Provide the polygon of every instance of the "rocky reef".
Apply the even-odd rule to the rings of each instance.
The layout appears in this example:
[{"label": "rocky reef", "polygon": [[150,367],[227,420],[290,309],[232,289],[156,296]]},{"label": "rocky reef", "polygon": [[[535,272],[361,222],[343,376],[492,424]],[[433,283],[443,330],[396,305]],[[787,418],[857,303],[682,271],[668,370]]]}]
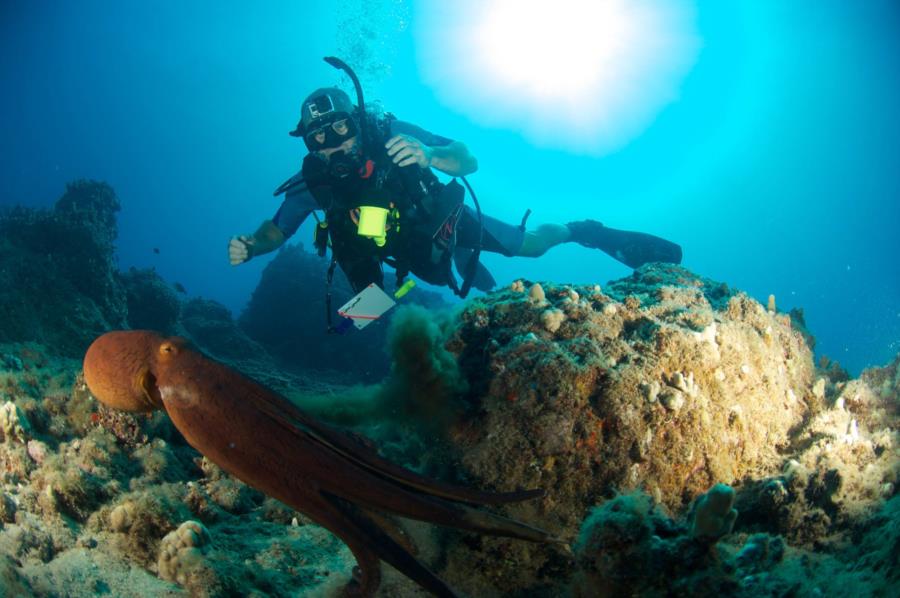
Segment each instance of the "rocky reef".
[{"label": "rocky reef", "polygon": [[33,341],[45,343],[56,351],[71,356],[81,354],[96,335],[106,330],[124,326],[126,321],[125,292],[117,278],[114,257],[114,243],[117,233],[115,215],[120,208],[117,196],[109,184],[93,181],[77,181],[68,185],[66,191],[49,211],[15,207],[0,214],[0,342]]},{"label": "rocky reef", "polygon": [[120,274],[119,279],[125,289],[128,327],[137,330],[142,329],[155,330],[167,335],[174,335],[180,331],[179,324],[182,306],[176,291],[168,284],[152,269],[138,269],[133,267]]},{"label": "rocky reef", "polygon": [[[803,559],[828,555],[836,568],[858,567],[861,534],[891,510],[899,468],[897,363],[851,380],[833,363],[817,370],[802,323],[727,287],[674,266],[650,265],[604,288],[518,282],[509,289],[469,303],[447,343],[469,384],[467,412],[455,422],[448,435],[471,482],[491,488],[542,487],[548,494],[540,503],[510,507],[509,514],[579,539],[574,566],[559,550],[496,539],[462,541],[447,553],[446,576],[473,595],[491,594],[500,586],[513,595],[556,594],[560,577],[577,576],[576,595],[742,592],[777,594],[790,588],[829,593],[814,566],[806,567],[804,582],[787,570],[798,561],[778,558],[742,567],[749,555],[774,550]],[[883,555],[866,554],[875,568],[853,578],[876,594],[889,586],[873,572],[887,565]],[[696,516],[713,503],[722,511],[699,526]],[[727,559],[713,541],[724,534],[733,545]],[[636,524],[631,532],[617,528],[625,515]],[[586,511],[603,504],[601,515],[584,520]],[[722,533],[697,532],[722,528]]]},{"label": "rocky reef", "polygon": [[[529,290],[509,290],[472,303],[461,315],[461,325],[449,342],[472,386],[470,401],[477,412],[460,433],[465,463],[487,481],[555,488],[555,512],[565,526],[580,520],[585,505],[610,496],[610,491],[642,488],[671,510],[679,510],[715,483],[759,476],[782,463],[779,451],[789,443],[789,432],[802,422],[814,373],[812,354],[787,316],[768,312],[748,296],[731,293],[678,267],[647,268],[606,288],[529,285]],[[521,459],[513,472],[502,468],[497,455],[513,450]]]},{"label": "rocky reef", "polygon": [[[400,520],[405,544],[462,594],[473,596],[651,596],[664,595],[891,596],[900,582],[900,436],[900,359],[852,378],[833,361],[815,361],[801,313],[780,313],[773,297],[764,303],[677,266],[648,265],[626,278],[601,286],[522,281],[440,314],[420,308],[399,309],[389,327],[342,349],[386,355],[377,385],[362,388],[314,380],[303,372],[324,366],[324,356],[298,357],[304,337],[323,322],[320,308],[296,310],[298,296],[315,303],[323,298],[318,258],[289,247],[272,262],[248,312],[235,322],[227,308],[203,298],[181,299],[153,270],[119,273],[113,266],[115,194],[102,183],[79,182],[49,211],[14,210],[0,215],[0,277],[4,277],[0,340],[0,586],[12,596],[333,596],[348,581],[354,561],[346,547],[309,519],[234,479],[187,445],[163,413],[136,415],[107,410],[90,395],[81,376],[80,353],[94,335],[116,327],[153,328],[189,337],[208,354],[290,396],[303,407],[374,437],[386,456],[424,472],[482,489],[544,488],[545,497],[499,509],[518,519],[552,530],[570,542],[571,550],[452,531]],[[424,595],[413,583],[386,567],[380,597]],[[277,310],[297,343],[280,346],[269,338]],[[43,291],[54,309],[32,300]],[[86,253],[66,253],[75,240]]]},{"label": "rocky reef", "polygon": [[[119,233],[115,217],[120,207],[116,192],[105,182],[83,180],[72,182],[50,211],[19,206],[0,212],[0,343],[39,343],[56,355],[80,359],[94,338],[111,329],[150,329],[187,338],[208,353],[244,371],[250,371],[288,387],[308,387],[311,383],[303,374],[303,367],[293,367],[293,374],[283,375],[284,362],[277,363],[272,355],[278,355],[284,337],[262,337],[263,345],[251,338],[226,307],[213,300],[180,295],[178,285],[167,282],[153,269],[132,268],[120,272],[115,264],[115,241]],[[277,324],[280,305],[257,301],[253,304]],[[362,380],[362,370],[354,365],[338,373],[341,381]],[[380,344],[368,351],[386,364],[387,356]],[[318,312],[314,320],[324,328],[324,317]],[[295,250],[288,247],[285,259],[290,259]],[[341,359],[342,363],[357,364],[361,361]],[[359,335],[355,342],[371,340]],[[296,305],[297,298],[285,298]]]},{"label": "rocky reef", "polygon": [[[573,551],[403,524],[422,557],[459,590],[476,596],[592,596],[724,593],[730,595],[834,595],[855,587],[870,595],[887,595],[896,579],[900,505],[895,490],[900,463],[897,438],[900,360],[851,380],[831,363],[816,369],[802,335],[790,318],[678,268],[649,267],[605,289],[524,283],[476,300],[442,326],[425,326],[415,311],[398,318],[392,340],[396,363],[408,363],[407,349],[418,355],[373,395],[403,411],[406,428],[418,418],[433,420],[443,407],[442,429],[421,425],[432,437],[412,455],[394,447],[390,456],[417,465],[427,459],[454,464],[457,481],[484,488],[543,487],[546,498],[506,508],[511,515],[557,531],[572,541]],[[80,363],[53,356],[38,344],[9,344],[2,347],[2,494],[0,543],[7,585],[35,595],[53,595],[64,585],[77,597],[103,590],[126,596],[135,587],[144,595],[331,595],[346,581],[353,560],[346,548],[303,516],[231,478],[183,443],[164,415],[138,416],[108,411],[91,398],[79,376]],[[381,596],[418,594],[409,580],[387,573]],[[384,410],[376,423],[384,429],[402,425]]]},{"label": "rocky reef", "polygon": [[5,558],[3,588],[20,587],[22,596],[87,596],[106,594],[119,596],[232,595],[266,595],[301,581],[307,590],[329,583],[331,572],[344,570],[350,563],[349,553],[331,536],[296,513],[227,476],[185,444],[164,415],[133,415],[104,409],[90,395],[78,373],[81,363],[50,355],[35,345],[3,345],[0,350],[5,366],[0,373],[4,407],[2,414],[0,521],[0,552]]}]

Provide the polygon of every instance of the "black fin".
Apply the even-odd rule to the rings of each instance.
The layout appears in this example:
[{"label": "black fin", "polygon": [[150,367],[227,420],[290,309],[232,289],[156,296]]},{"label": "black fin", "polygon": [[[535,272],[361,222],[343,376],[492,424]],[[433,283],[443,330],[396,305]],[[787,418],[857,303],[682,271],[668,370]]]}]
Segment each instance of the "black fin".
[{"label": "black fin", "polygon": [[634,269],[651,262],[659,262],[680,264],[682,259],[682,249],[678,244],[647,233],[620,230],[604,226],[599,222],[592,220],[567,223],[572,235],[571,240],[589,248],[600,249],[618,261]]}]

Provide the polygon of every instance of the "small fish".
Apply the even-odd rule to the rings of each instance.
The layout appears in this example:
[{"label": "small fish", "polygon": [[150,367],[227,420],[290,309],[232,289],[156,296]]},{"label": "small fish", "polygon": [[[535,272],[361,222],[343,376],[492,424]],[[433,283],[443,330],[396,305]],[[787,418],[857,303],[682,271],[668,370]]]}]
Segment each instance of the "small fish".
[{"label": "small fish", "polygon": [[186,294],[186,290],[184,286],[180,283],[176,281],[173,285],[174,289],[178,292],[184,294]]},{"label": "small fish", "polygon": [[160,251],[158,247],[153,247],[152,249],[153,253],[158,254],[156,255],[160,254]]}]

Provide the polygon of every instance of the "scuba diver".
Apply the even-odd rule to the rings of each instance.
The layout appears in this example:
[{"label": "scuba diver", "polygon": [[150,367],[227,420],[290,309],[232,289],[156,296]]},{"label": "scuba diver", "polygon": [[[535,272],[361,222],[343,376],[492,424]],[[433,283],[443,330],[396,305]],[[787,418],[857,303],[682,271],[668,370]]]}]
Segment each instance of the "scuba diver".
[{"label": "scuba diver", "polygon": [[[612,229],[592,219],[563,224],[545,224],[527,231],[528,210],[520,225],[511,225],[482,214],[476,198],[464,176],[477,171],[477,160],[463,143],[430,132],[387,113],[367,110],[359,81],[351,69],[337,58],[329,57],[324,60],[347,73],[356,88],[357,105],[339,88],[320,88],[302,102],[300,121],[290,135],[302,138],[308,150],[300,171],[274,191],[285,198],[272,219],[264,221],[254,233],[230,238],[229,257],[233,266],[281,247],[311,213],[317,218],[315,245],[321,257],[331,245],[332,261],[328,276],[329,287],[335,264],[339,265],[356,294],[373,283],[383,287],[383,263],[395,268],[398,288],[409,273],[431,284],[448,287],[463,298],[472,286],[485,292],[495,286],[494,279],[478,259],[482,250],[509,256],[537,257],[558,244],[570,242],[601,250],[633,269],[649,262],[681,263],[682,252],[679,245],[649,234]],[[432,169],[455,178],[449,183],[440,182]],[[466,187],[476,206],[474,210],[464,203]],[[460,284],[453,272],[453,262],[463,279]],[[316,211],[324,211],[324,220],[319,220]]]}]

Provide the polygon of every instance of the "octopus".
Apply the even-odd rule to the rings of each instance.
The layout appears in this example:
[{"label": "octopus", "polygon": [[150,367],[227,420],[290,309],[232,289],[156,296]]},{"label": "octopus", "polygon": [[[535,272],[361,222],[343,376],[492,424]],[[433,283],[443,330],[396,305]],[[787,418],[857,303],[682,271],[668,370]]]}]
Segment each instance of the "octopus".
[{"label": "octopus", "polygon": [[536,499],[544,494],[540,489],[499,492],[480,491],[429,479],[379,456],[371,441],[316,420],[284,397],[197,351],[184,338],[165,338],[152,331],[113,331],[98,337],[87,350],[83,366],[85,380],[92,394],[108,407],[136,413],[163,409],[189,445],[236,478],[306,515],[344,541],[358,563],[344,592],[353,596],[372,596],[381,583],[380,561],[385,561],[435,596],[457,596],[449,586],[411,554],[385,516],[391,514],[463,530],[542,543],[566,544],[545,531],[478,507]]}]

